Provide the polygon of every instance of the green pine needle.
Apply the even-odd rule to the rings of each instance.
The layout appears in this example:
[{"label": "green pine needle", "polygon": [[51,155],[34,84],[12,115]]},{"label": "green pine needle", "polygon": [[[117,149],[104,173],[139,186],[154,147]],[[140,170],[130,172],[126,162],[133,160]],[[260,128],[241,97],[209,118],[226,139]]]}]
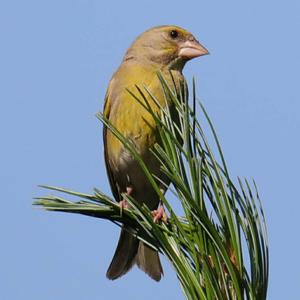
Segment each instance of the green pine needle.
[{"label": "green pine needle", "polygon": [[[75,202],[56,196],[49,196],[36,198],[35,204],[48,210],[82,214],[108,220],[120,226],[125,223],[132,234],[167,257],[175,270],[186,298],[190,300],[209,299],[247,299],[256,300],[266,299],[268,283],[269,267],[268,241],[265,218],[255,182],[251,185],[245,180],[238,179],[238,186],[234,184],[230,177],[216,132],[209,117],[202,104],[197,102],[195,82],[193,80],[192,97],[192,105],[188,106],[187,86],[183,85],[179,93],[175,86],[169,86],[161,74],[158,74],[164,93],[166,101],[173,103],[173,107],[178,115],[180,126],[175,124],[173,115],[168,106],[164,108],[146,87],[136,87],[136,93],[131,93],[133,101],[138,101],[153,117],[159,129],[161,144],[155,146],[154,153],[161,164],[163,171],[171,181],[170,189],[181,206],[183,215],[179,216],[174,212],[172,205],[161,192],[158,185],[159,179],[153,176],[136,150],[132,142],[126,139],[101,113],[96,114],[99,119],[124,145],[141,167],[169,213],[168,224],[158,224],[154,222],[150,210],[144,205],[140,205],[133,199],[124,195],[131,205],[131,209],[121,209],[118,203],[97,189],[92,195],[50,186],[40,186],[47,189],[80,199]],[[200,107],[202,114],[201,120],[206,120],[213,137],[213,146],[210,145],[199,120],[199,113],[195,110]],[[147,99],[153,100],[160,109],[160,116],[151,109]]]}]

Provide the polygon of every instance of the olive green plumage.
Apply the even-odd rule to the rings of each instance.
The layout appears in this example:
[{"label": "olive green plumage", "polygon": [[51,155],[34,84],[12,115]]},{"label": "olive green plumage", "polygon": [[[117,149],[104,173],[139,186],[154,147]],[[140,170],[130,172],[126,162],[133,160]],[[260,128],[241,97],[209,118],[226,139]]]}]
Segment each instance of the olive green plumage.
[{"label": "olive green plumage", "polygon": [[[178,88],[184,80],[182,70],[188,59],[209,53],[188,31],[176,26],[161,26],[150,29],[139,36],[127,51],[121,65],[112,78],[109,84],[105,99],[104,114],[109,120],[126,138],[131,140],[151,172],[167,184],[168,181],[160,170],[160,165],[150,150],[159,139],[155,121],[147,111],[130,95],[129,90],[136,94],[136,85],[143,89],[145,85],[160,102],[162,106],[166,105],[161,84],[156,72],[160,71],[168,83],[172,84],[172,76]],[[145,204],[152,210],[157,208],[160,200],[137,163],[119,140],[105,127],[103,134],[106,167],[111,188],[116,201],[122,201],[121,193],[126,193],[129,187],[132,191],[130,195],[137,201]],[[107,272],[107,278],[115,279],[125,274],[135,263],[153,279],[159,281],[163,272],[157,252],[135,238],[123,227],[116,251]],[[153,109],[158,110],[157,106],[149,96],[147,100]],[[161,188],[165,190],[163,184]]]}]

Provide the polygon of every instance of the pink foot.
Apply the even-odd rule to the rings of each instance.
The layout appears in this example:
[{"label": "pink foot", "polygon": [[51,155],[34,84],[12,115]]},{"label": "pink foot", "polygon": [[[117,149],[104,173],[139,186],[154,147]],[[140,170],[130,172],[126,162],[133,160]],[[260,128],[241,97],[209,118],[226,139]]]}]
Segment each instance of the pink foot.
[{"label": "pink foot", "polygon": [[155,223],[159,223],[157,222],[161,221],[166,224],[167,224],[168,218],[166,213],[165,212],[164,207],[160,204],[157,210],[152,211],[152,215],[154,218],[153,220]]},{"label": "pink foot", "polygon": [[[119,204],[120,208],[123,209],[129,209],[130,207],[130,205],[129,205],[127,200],[125,199],[119,202]],[[130,196],[132,194],[133,188],[131,187],[126,187],[126,195]]]},{"label": "pink foot", "polygon": [[128,201],[124,199],[125,200],[120,201],[119,204],[120,208],[123,209],[128,209],[129,207]]}]

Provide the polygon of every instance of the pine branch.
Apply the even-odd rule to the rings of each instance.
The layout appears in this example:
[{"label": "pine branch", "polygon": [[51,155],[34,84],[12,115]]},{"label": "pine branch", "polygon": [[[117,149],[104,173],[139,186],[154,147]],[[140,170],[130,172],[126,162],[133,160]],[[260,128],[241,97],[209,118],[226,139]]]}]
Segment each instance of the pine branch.
[{"label": "pine branch", "polygon": [[[174,211],[172,206],[161,192],[158,185],[159,181],[149,170],[130,140],[126,139],[101,113],[96,116],[124,145],[138,163],[169,212],[170,217],[167,224],[158,224],[154,222],[150,210],[144,205],[140,206],[133,198],[123,195],[130,202],[131,210],[120,209],[119,204],[96,189],[91,195],[54,187],[44,186],[42,187],[78,198],[77,203],[57,196],[38,197],[34,204],[51,211],[77,213],[108,220],[118,225],[126,224],[131,233],[166,256],[174,267],[186,298],[191,300],[206,299],[266,299],[268,283],[269,265],[268,242],[265,218],[255,183],[251,186],[247,180],[238,180],[238,187],[231,180],[219,142],[211,121],[203,106],[197,103],[195,81],[192,90],[192,106],[188,106],[187,85],[182,86],[179,93],[175,85],[171,86],[158,73],[164,93],[166,101],[173,104],[173,112],[168,106],[162,107],[159,102],[146,87],[136,87],[136,93],[131,92],[132,101],[138,101],[153,117],[159,130],[161,144],[154,147],[153,152],[161,164],[161,168],[171,182],[170,189],[181,206],[183,214],[180,218]],[[213,147],[210,144],[199,121],[199,114],[196,110],[200,106],[202,119],[206,120],[213,137]],[[154,111],[149,103],[149,99],[159,107],[159,114]],[[174,120],[174,110],[179,120],[179,125]],[[217,149],[217,154],[214,154],[213,148]]]}]

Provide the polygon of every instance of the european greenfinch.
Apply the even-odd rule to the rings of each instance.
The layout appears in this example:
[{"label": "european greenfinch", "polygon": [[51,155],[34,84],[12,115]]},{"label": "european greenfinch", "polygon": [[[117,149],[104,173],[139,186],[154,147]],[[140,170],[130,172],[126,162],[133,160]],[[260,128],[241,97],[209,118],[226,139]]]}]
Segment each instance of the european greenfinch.
[{"label": "european greenfinch", "polygon": [[[138,85],[142,90],[146,87],[160,102],[162,106],[166,105],[162,88],[157,73],[160,72],[168,83],[172,84],[174,78],[176,86],[180,86],[184,79],[182,70],[186,62],[191,59],[209,53],[206,49],[199,43],[191,33],[177,26],[159,26],[150,29],[140,35],[127,51],[120,66],[113,76],[109,84],[105,99],[104,115],[117,130],[127,139],[131,140],[151,173],[159,178],[158,183],[163,194],[166,190],[166,185],[160,182],[168,183],[168,180],[162,172],[160,164],[151,150],[159,140],[156,124],[150,113],[130,95],[129,91],[135,92]],[[122,194],[126,193],[132,197],[140,204],[145,203],[153,213],[156,222],[166,217],[157,194],[137,162],[124,146],[105,125],[103,133],[104,143],[105,162],[110,185],[115,199],[120,202],[122,206],[126,207],[126,201],[122,198]],[[116,279],[128,272],[131,267],[135,264],[153,279],[159,281],[163,273],[158,253],[132,235],[127,229],[123,226],[115,253],[106,274],[109,279]],[[158,110],[157,106],[149,96],[148,101],[154,111]]]}]

